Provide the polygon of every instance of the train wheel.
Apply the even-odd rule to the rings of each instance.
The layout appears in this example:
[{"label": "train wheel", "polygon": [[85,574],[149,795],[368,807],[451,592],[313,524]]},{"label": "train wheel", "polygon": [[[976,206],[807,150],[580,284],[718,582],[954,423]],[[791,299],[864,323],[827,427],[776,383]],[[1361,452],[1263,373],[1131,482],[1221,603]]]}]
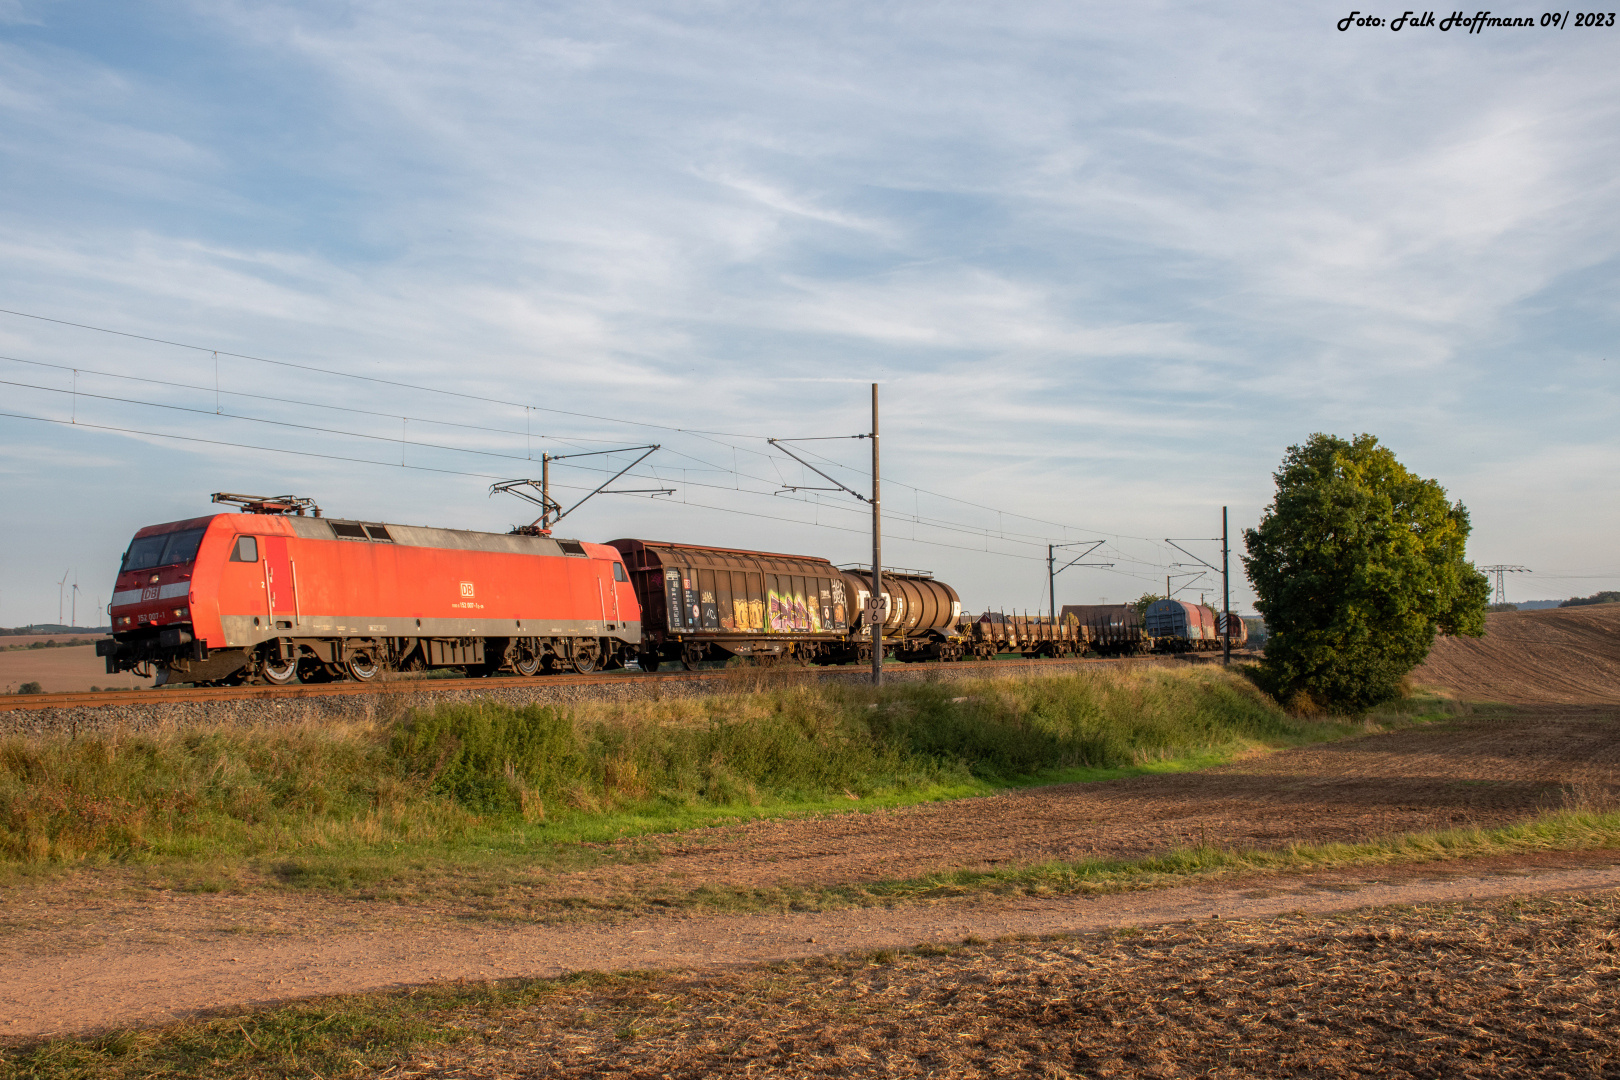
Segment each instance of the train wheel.
[{"label": "train wheel", "polygon": [[524,654],[514,661],[513,667],[516,673],[521,676],[530,677],[538,675],[543,668],[543,664],[540,658],[529,654]]},{"label": "train wheel", "polygon": [[587,639],[583,639],[575,642],[572,660],[572,664],[575,671],[581,674],[587,674],[592,672],[596,669],[598,662],[598,653],[596,643]]},{"label": "train wheel", "polygon": [[357,652],[347,660],[345,667],[349,675],[357,681],[366,682],[374,680],[382,670],[368,652]]},{"label": "train wheel", "polygon": [[656,672],[660,666],[661,658],[659,654],[655,652],[639,653],[636,660],[644,672]]},{"label": "train wheel", "polygon": [[296,659],[279,660],[271,659],[265,659],[260,666],[260,673],[267,682],[273,685],[287,685],[298,681],[298,664]]}]

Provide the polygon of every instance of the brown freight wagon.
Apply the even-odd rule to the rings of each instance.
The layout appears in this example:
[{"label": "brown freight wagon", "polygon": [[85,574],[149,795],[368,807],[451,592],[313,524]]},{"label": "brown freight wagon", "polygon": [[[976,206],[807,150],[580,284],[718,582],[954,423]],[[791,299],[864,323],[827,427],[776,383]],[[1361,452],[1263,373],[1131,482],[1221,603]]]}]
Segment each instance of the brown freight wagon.
[{"label": "brown freight wagon", "polygon": [[621,552],[642,610],[642,653],[637,657],[643,669],[654,670],[663,660],[691,665],[701,661],[741,656],[767,661],[790,658],[805,663],[848,637],[852,614],[843,574],[827,560],[814,557],[621,538],[609,544]]}]

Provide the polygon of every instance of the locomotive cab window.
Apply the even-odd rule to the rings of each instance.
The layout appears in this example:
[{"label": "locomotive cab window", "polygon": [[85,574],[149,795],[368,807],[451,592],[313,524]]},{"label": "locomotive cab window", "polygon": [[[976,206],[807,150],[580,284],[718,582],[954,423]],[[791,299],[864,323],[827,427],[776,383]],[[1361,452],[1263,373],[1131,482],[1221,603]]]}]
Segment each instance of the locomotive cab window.
[{"label": "locomotive cab window", "polygon": [[131,545],[125,556],[123,570],[144,570],[167,565],[190,562],[194,559],[204,531],[199,528],[137,539]]},{"label": "locomotive cab window", "polygon": [[258,561],[258,553],[256,537],[251,536],[239,536],[229,561],[250,563]]},{"label": "locomotive cab window", "polygon": [[199,528],[169,534],[168,542],[165,546],[163,561],[165,565],[170,565],[194,561],[204,530]]},{"label": "locomotive cab window", "polygon": [[618,582],[628,582],[627,574],[622,563],[615,561],[613,565],[614,580]]},{"label": "locomotive cab window", "polygon": [[159,565],[167,537],[163,535],[135,539],[125,554],[122,569],[128,571],[144,570]]}]

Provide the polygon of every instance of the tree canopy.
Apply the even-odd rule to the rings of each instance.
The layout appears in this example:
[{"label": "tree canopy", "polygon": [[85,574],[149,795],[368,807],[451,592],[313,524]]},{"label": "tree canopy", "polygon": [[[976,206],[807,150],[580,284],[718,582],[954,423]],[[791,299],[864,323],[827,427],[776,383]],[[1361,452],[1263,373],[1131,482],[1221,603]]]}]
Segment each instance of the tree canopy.
[{"label": "tree canopy", "polygon": [[1287,700],[1304,691],[1313,702],[1335,709],[1361,709],[1395,696],[1404,677],[1425,658],[1437,634],[1482,635],[1489,582],[1465,557],[1470,524],[1466,507],[1449,501],[1441,485],[1410,473],[1374,436],[1362,434],[1352,441],[1317,433],[1302,445],[1289,448],[1275,477],[1277,494],[1256,529],[1246,530],[1244,564],[1269,631],[1262,673],[1272,692]]},{"label": "tree canopy", "polygon": [[1571,607],[1620,602],[1620,591],[1601,591],[1588,597],[1574,597],[1561,603],[1559,607]]}]

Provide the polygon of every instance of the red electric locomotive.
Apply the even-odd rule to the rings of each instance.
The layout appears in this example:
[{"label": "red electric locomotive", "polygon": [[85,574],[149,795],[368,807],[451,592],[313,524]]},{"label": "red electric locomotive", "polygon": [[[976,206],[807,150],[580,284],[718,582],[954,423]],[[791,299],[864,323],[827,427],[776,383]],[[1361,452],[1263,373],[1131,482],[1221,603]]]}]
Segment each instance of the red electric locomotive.
[{"label": "red electric locomotive", "polygon": [[373,679],[382,671],[458,666],[475,675],[504,670],[530,676],[561,665],[582,672],[619,664],[636,653],[641,637],[641,612],[619,552],[612,547],[536,535],[487,533],[324,518],[308,499],[261,499],[221,494],[214,501],[239,503],[247,513],[214,515],[139,529],[125,554],[110,609],[114,638],[97,644],[109,672],[156,673],[158,683]]}]

